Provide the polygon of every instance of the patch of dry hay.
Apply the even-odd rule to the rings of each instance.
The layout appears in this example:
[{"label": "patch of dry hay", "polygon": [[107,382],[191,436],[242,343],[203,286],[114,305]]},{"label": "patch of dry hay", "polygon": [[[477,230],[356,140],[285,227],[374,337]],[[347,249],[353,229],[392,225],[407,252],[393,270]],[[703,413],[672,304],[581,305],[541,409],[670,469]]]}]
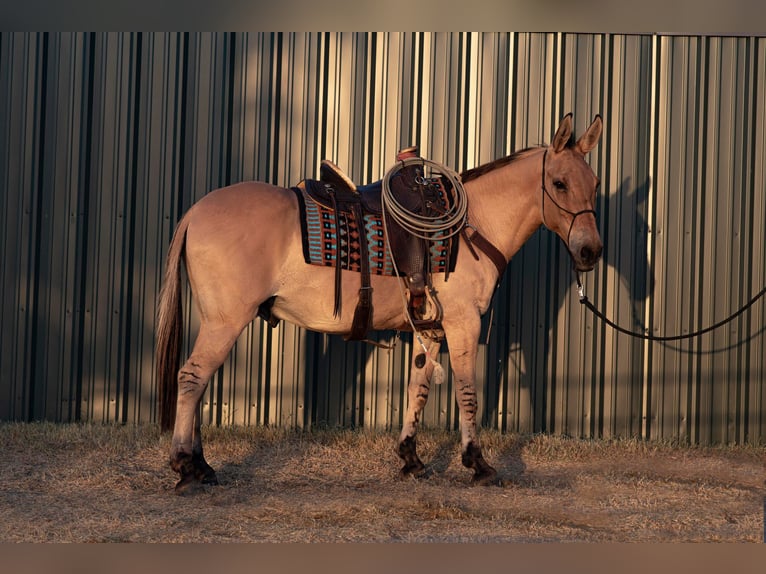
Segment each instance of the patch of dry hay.
[{"label": "patch of dry hay", "polygon": [[395,480],[399,466],[393,433],[341,430],[289,431],[261,428],[203,428],[207,460],[216,468],[221,484],[191,498],[173,495],[175,477],[166,464],[170,438],[153,427],[1,423],[0,448],[7,458],[0,469],[0,542],[28,542],[175,542],[278,541],[282,542],[397,541],[760,541],[763,533],[764,449],[751,447],[721,448],[688,448],[636,441],[580,441],[544,436],[517,436],[485,431],[482,435],[486,458],[498,469],[503,486],[471,488],[469,472],[460,465],[458,434],[424,430],[419,436],[419,450],[431,476],[422,480]]}]

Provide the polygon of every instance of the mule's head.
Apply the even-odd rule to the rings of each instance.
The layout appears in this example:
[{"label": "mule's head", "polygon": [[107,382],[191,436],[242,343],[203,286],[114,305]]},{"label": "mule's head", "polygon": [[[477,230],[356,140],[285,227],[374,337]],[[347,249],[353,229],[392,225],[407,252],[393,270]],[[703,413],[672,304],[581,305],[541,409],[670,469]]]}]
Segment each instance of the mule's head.
[{"label": "mule's head", "polygon": [[602,120],[598,115],[583,135],[575,141],[572,135],[572,114],[568,114],[562,121],[550,146],[546,149],[543,162],[542,189],[542,214],[544,224],[558,235],[565,242],[577,271],[590,271],[600,258],[603,246],[597,227],[594,208],[596,195],[600,181],[584,158],[597,144],[602,132]]}]

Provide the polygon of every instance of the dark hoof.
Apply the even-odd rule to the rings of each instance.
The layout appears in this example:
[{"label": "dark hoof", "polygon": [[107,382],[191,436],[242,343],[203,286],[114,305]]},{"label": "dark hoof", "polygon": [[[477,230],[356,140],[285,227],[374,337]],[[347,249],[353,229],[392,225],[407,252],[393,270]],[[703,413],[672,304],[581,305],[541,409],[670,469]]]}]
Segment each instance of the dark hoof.
[{"label": "dark hoof", "polygon": [[201,482],[193,475],[187,475],[178,481],[175,486],[175,494],[181,496],[193,495],[204,491],[204,488]]},{"label": "dark hoof", "polygon": [[476,470],[471,480],[472,486],[487,486],[500,485],[496,470],[487,464],[486,467],[483,471]]},{"label": "dark hoof", "polygon": [[398,445],[398,455],[405,463],[399,473],[399,478],[403,479],[411,476],[416,477],[421,477],[425,475],[425,466],[416,453],[416,442],[414,437],[408,437]]},{"label": "dark hoof", "polygon": [[398,475],[400,480],[406,479],[410,477],[417,478],[423,478],[427,477],[426,469],[424,464],[419,460],[414,464],[407,464],[403,466]]},{"label": "dark hoof", "polygon": [[462,464],[466,467],[474,470],[474,475],[471,481],[472,485],[486,486],[499,484],[497,476],[497,471],[485,461],[482,455],[480,447],[470,442],[462,455]]},{"label": "dark hoof", "polygon": [[204,457],[201,455],[194,455],[192,461],[194,468],[194,474],[198,481],[205,485],[209,485],[214,486],[219,484],[216,474],[213,468],[205,461]]},{"label": "dark hoof", "polygon": [[219,485],[218,480],[214,469],[208,465],[201,453],[192,455],[181,453],[171,458],[170,467],[181,476],[180,480],[175,484],[175,493],[179,495],[186,495],[198,493],[204,490],[203,485]]},{"label": "dark hoof", "polygon": [[219,484],[215,471],[211,468],[209,472],[205,472],[202,476],[197,477],[201,484],[205,485],[214,486],[218,486]]}]

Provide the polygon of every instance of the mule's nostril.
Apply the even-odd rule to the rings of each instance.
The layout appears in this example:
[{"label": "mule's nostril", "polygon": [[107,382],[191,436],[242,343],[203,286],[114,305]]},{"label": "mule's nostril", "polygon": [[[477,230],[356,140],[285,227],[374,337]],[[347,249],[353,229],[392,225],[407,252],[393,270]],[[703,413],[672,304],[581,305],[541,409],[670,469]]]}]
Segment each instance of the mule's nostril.
[{"label": "mule's nostril", "polygon": [[583,246],[580,251],[580,256],[583,261],[592,264],[596,262],[600,258],[602,250],[602,247],[600,246],[593,248],[587,246]]}]

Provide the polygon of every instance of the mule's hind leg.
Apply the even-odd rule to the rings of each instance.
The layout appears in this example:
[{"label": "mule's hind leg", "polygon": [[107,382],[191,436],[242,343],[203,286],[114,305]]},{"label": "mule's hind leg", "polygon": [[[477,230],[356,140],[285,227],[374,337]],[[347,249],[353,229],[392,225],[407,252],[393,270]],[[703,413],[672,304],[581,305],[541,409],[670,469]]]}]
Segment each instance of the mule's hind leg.
[{"label": "mule's hind leg", "polygon": [[227,325],[213,325],[203,322],[191,354],[178,373],[178,395],[175,424],[170,453],[170,467],[181,476],[175,488],[178,494],[193,491],[201,483],[217,483],[214,470],[204,460],[200,430],[199,402],[207,387],[210,378],[226,358],[241,330]]},{"label": "mule's hind leg", "polygon": [[194,433],[192,451],[192,461],[194,468],[195,477],[203,484],[212,485],[219,485],[214,469],[208,463],[204,458],[201,435],[201,408],[199,404],[195,411]]},{"label": "mule's hind leg", "polygon": [[434,368],[431,358],[436,359],[441,341],[421,335],[424,344],[428,350],[427,355],[417,341],[414,344],[408,388],[408,402],[403,427],[399,438],[398,453],[404,464],[400,472],[400,477],[405,477],[409,475],[417,476],[423,473],[425,466],[417,455],[416,444],[416,434],[422,412],[427,402]]}]

